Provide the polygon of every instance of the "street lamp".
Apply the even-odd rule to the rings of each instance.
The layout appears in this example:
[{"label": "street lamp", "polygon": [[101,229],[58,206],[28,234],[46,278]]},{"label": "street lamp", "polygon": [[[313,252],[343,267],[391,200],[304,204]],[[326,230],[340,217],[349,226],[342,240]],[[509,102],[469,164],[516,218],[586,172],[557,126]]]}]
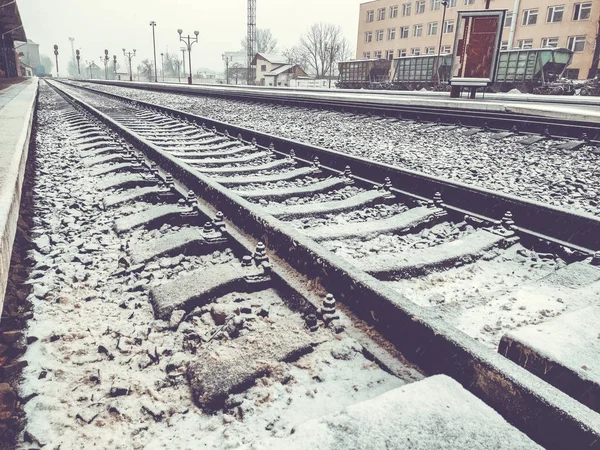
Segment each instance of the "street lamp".
[{"label": "street lamp", "polygon": [[436,88],[440,83],[440,78],[439,69],[441,53],[442,40],[444,32],[444,24],[446,15],[446,11],[448,4],[448,0],[444,0],[440,3],[443,5],[443,15],[441,25],[439,42],[437,56],[436,60],[435,75],[435,82]]},{"label": "street lamp", "polygon": [[150,25],[152,27],[153,43],[154,59],[155,77],[155,82],[157,82],[157,72],[156,57],[156,53],[155,34],[155,30],[156,22],[151,20]]},{"label": "street lamp", "polygon": [[104,52],[104,57],[101,56],[100,59],[104,64],[105,70],[105,79],[108,80],[108,71],[107,69],[109,58],[107,49],[105,49]]},{"label": "street lamp", "polygon": [[[195,36],[195,40],[192,40],[191,36],[188,34],[187,38],[182,37],[183,29],[178,29],[177,31],[180,37],[180,41],[186,44],[187,49],[188,53],[189,65],[189,71],[188,84],[192,85],[192,76],[191,55],[191,51],[193,43],[197,43],[198,39],[199,31],[194,31]],[[187,43],[186,40],[187,39]]]},{"label": "street lamp", "polygon": [[78,70],[79,77],[81,78],[80,63],[80,50],[76,50],[76,58]]},{"label": "street lamp", "polygon": [[113,79],[116,80],[117,76],[117,59],[116,55],[113,55],[113,62],[114,68]]},{"label": "street lamp", "polygon": [[126,50],[127,49],[123,48],[123,55],[127,58],[129,63],[129,67],[130,81],[133,81],[132,74],[132,64],[131,62],[132,58],[136,55],[136,51],[137,50],[133,49],[133,53],[131,52],[126,52]]},{"label": "street lamp", "polygon": [[164,53],[161,53],[161,65],[162,81],[164,82],[165,77],[164,74]]},{"label": "street lamp", "polygon": [[181,47],[180,49],[182,53],[182,66],[184,75],[188,75],[186,73],[185,63],[185,59],[186,47]]},{"label": "street lamp", "polygon": [[232,61],[233,57],[234,56],[227,56],[224,54],[223,53],[222,58],[225,62],[226,68],[226,84],[229,84],[229,62]]},{"label": "street lamp", "polygon": [[59,53],[58,50],[58,46],[56,45],[54,45],[54,53],[56,62],[56,66],[57,78],[59,78],[59,74],[58,57]]}]

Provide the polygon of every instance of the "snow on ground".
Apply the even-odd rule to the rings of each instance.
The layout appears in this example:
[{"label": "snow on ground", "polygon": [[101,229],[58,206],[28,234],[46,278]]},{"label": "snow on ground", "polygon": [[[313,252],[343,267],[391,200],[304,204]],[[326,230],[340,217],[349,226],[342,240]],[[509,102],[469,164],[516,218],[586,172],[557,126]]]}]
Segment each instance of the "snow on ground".
[{"label": "snow on ground", "polygon": [[347,114],[309,109],[242,102],[218,98],[154,92],[137,89],[82,83],[94,88],[174,108],[268,133],[310,143],[342,152],[371,159],[430,174],[532,199],[569,209],[574,209],[598,215],[600,208],[597,198],[600,172],[596,170],[600,156],[592,151],[589,146],[576,151],[552,149],[554,141],[548,140],[526,147],[518,143],[523,137],[516,136],[501,140],[492,139],[493,132],[482,132],[470,137],[465,136],[458,130],[449,130],[442,126],[433,126],[423,130],[422,124],[361,117],[357,118]]},{"label": "snow on ground", "polygon": [[[95,189],[100,178],[89,177],[90,169],[82,169],[81,162],[64,114],[71,110],[49,87],[41,85],[38,115],[38,164],[34,203],[36,216],[32,233],[36,247],[30,256],[35,263],[31,275],[34,318],[30,321],[27,336],[33,341],[23,358],[29,362],[20,389],[21,397],[36,395],[23,406],[27,417],[26,432],[21,437],[20,448],[73,448],[261,448],[264,440],[274,441],[288,435],[297,423],[324,415],[422,378],[408,366],[402,379],[392,376],[364,357],[360,345],[345,334],[337,336],[326,330],[319,331],[325,341],[295,363],[281,363],[274,376],[262,378],[246,392],[231,397],[224,410],[213,413],[203,412],[194,405],[185,377],[185,365],[194,359],[194,336],[212,335],[216,328],[216,313],[210,309],[200,309],[180,323],[155,320],[146,289],[194,269],[224,263],[234,258],[230,251],[195,257],[171,257],[128,272],[124,249],[175,229],[168,226],[149,232],[137,230],[119,237],[112,230],[114,218],[140,210],[138,205],[103,211],[98,207],[104,194]],[[251,315],[256,327],[269,321],[299,321],[299,316],[288,309],[283,298],[273,289],[253,294],[229,294],[215,301],[222,309],[245,304],[253,312],[265,307],[269,315]],[[221,340],[215,339],[209,343],[218,351]],[[235,338],[225,333],[222,339]],[[251,327],[239,332],[253,332]]]}]

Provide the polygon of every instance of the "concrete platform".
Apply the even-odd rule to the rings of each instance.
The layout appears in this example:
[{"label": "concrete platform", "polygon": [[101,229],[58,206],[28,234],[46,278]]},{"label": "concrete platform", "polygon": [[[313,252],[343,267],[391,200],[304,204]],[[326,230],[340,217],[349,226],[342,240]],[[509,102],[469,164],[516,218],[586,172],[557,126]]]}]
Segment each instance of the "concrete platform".
[{"label": "concrete platform", "polygon": [[24,173],[27,160],[38,90],[38,78],[31,78],[24,82],[10,87],[0,92],[0,311],[3,305],[12,249],[18,221]]},{"label": "concrete platform", "polygon": [[134,87],[151,90],[184,93],[223,95],[237,95],[244,94],[266,98],[273,97],[287,97],[309,101],[312,99],[319,100],[347,101],[349,108],[364,102],[372,103],[412,106],[410,105],[449,108],[458,108],[468,110],[528,114],[588,122],[600,123],[600,98],[576,96],[546,96],[527,94],[510,94],[504,93],[479,95],[473,100],[465,98],[451,99],[448,92],[386,91],[360,90],[277,88],[273,87],[218,85],[188,85],[173,83],[157,83],[92,80],[96,83],[117,85],[125,87]]},{"label": "concrete platform", "polygon": [[444,375],[438,375],[392,390],[373,399],[353,405],[335,414],[308,421],[294,427],[293,434],[284,439],[272,439],[262,448],[287,449],[356,450],[360,449],[381,450],[387,449],[438,450],[470,449],[487,450],[521,450],[542,448],[504,420],[500,415],[452,379]]},{"label": "concrete platform", "polygon": [[502,337],[498,352],[505,356],[600,414],[600,335],[598,325],[600,321],[600,305],[593,305],[561,316],[541,324],[527,326],[513,331]]}]

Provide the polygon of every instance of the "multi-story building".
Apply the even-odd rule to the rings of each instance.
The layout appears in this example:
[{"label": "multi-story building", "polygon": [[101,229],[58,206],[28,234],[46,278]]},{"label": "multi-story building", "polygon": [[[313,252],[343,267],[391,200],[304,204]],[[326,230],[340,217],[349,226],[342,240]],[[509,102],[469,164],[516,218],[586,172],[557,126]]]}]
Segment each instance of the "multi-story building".
[{"label": "multi-story building", "polygon": [[[437,54],[439,46],[442,53],[452,53],[458,10],[484,9],[486,0],[447,0],[445,15],[442,0],[374,0],[360,5],[360,13],[356,59],[373,58],[392,58],[414,55]],[[502,38],[502,49],[524,48],[565,47],[574,51],[573,61],[565,73],[567,77],[575,79],[587,79],[591,64],[597,39],[600,16],[600,0],[492,0],[490,9],[507,9]]]}]

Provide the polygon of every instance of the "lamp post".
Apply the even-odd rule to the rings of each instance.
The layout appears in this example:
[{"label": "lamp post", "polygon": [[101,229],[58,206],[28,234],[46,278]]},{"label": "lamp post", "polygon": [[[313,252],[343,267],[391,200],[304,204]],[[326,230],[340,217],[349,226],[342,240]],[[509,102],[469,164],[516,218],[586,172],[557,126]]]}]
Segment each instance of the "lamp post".
[{"label": "lamp post", "polygon": [[150,25],[152,27],[153,43],[154,66],[155,72],[155,82],[157,82],[157,73],[156,54],[155,34],[155,30],[156,22],[151,20]]},{"label": "lamp post", "polygon": [[[182,37],[183,29],[178,29],[177,31],[180,37],[180,41],[186,45],[188,53],[189,65],[189,71],[188,84],[192,85],[192,76],[191,55],[191,51],[193,43],[197,43],[198,39],[199,31],[194,31],[195,37],[194,41],[188,33],[187,38]],[[187,39],[187,43],[186,40]]]},{"label": "lamp post", "polygon": [[435,87],[439,86],[440,82],[439,66],[440,64],[441,50],[442,42],[444,31],[444,26],[448,1],[444,0],[440,3],[443,5],[443,13],[441,25],[440,30],[440,36],[439,40],[437,56],[436,60],[435,77]]},{"label": "lamp post", "polygon": [[223,53],[222,58],[225,62],[226,68],[226,84],[229,84],[229,62],[232,61],[233,57],[234,56],[227,56],[224,54]]},{"label": "lamp post", "polygon": [[126,52],[126,48],[122,48],[124,56],[128,59],[129,65],[130,82],[131,81],[133,81],[132,74],[132,64],[131,62],[132,58],[136,55],[136,51],[137,50],[133,49],[133,52]]},{"label": "lamp post", "polygon": [[161,53],[161,65],[162,81],[164,82],[165,77],[164,72],[164,53]]},{"label": "lamp post", "polygon": [[117,59],[116,55],[113,55],[113,64],[114,66],[113,79],[116,79],[117,77]]},{"label": "lamp post", "polygon": [[100,57],[100,60],[104,63],[105,71],[105,80],[108,80],[108,68],[107,70],[109,58],[108,53],[109,53],[107,49],[105,49],[104,52],[104,57]]},{"label": "lamp post", "polygon": [[58,45],[54,45],[54,52],[56,63],[56,68],[57,78],[59,78],[59,74],[58,57],[59,53],[58,49]]},{"label": "lamp post", "polygon": [[182,53],[182,66],[184,75],[188,76],[187,75],[186,72],[185,63],[185,59],[186,47],[181,47],[180,49]]},{"label": "lamp post", "polygon": [[80,64],[80,50],[77,49],[76,52],[76,57],[78,72],[79,77],[81,77]]}]

